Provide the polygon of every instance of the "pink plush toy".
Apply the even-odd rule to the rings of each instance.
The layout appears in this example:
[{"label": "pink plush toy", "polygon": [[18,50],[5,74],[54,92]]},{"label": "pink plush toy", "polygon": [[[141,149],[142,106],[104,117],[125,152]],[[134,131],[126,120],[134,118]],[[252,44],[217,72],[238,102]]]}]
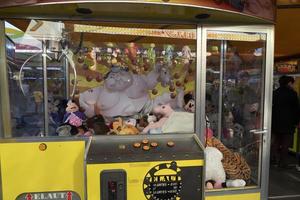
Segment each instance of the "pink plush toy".
[{"label": "pink plush toy", "polygon": [[154,114],[162,116],[159,120],[159,121],[153,123],[149,123],[149,125],[143,129],[142,133],[147,133],[152,129],[154,129],[161,128],[168,119],[170,116],[174,111],[171,107],[170,104],[166,104],[162,105],[159,105],[154,108],[153,111]]}]

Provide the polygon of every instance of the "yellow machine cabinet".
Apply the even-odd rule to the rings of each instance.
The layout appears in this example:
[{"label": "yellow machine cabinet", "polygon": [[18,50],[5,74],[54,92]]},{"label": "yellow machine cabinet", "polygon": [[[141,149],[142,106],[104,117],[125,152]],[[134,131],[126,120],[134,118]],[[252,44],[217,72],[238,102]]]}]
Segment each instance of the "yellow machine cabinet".
[{"label": "yellow machine cabinet", "polygon": [[62,199],[67,200],[84,200],[84,161],[85,141],[66,141],[51,139],[42,138],[38,140],[2,140],[0,144],[0,155],[2,195],[0,199],[5,200],[26,200],[49,199],[53,199],[58,200]]},{"label": "yellow machine cabinet", "polygon": [[89,146],[86,160],[87,168],[87,199],[90,200],[202,200],[204,195],[203,186],[203,175],[204,155],[203,150],[196,136],[192,134],[166,134],[162,135],[124,136],[94,137]]}]

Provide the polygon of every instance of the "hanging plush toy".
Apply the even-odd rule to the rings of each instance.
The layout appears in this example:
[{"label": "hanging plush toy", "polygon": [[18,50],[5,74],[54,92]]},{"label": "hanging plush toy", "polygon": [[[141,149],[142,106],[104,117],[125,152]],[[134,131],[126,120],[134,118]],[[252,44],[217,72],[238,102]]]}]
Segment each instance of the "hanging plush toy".
[{"label": "hanging plush toy", "polygon": [[166,45],[166,47],[164,49],[164,61],[168,66],[172,66],[172,61],[173,57],[174,47],[171,45]]},{"label": "hanging plush toy", "polygon": [[184,65],[188,65],[187,66],[189,65],[192,58],[192,55],[191,50],[189,46],[185,45],[184,47],[183,45],[182,52],[182,57]]},{"label": "hanging plush toy", "polygon": [[125,52],[127,52],[125,53],[129,56],[128,57],[133,65],[136,65],[137,63],[137,56],[138,48],[135,43],[129,43],[129,45]]},{"label": "hanging plush toy", "polygon": [[155,45],[156,44],[152,43],[150,44],[150,48],[147,49],[147,58],[148,58],[150,63],[153,64],[156,62],[156,58]]}]

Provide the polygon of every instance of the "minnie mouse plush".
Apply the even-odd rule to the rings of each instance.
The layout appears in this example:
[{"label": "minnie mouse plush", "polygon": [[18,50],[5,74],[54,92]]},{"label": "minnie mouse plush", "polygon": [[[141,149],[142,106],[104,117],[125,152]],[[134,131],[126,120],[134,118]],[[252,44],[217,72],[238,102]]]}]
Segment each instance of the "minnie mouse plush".
[{"label": "minnie mouse plush", "polygon": [[66,112],[64,116],[63,121],[64,125],[70,125],[71,127],[71,135],[75,135],[79,132],[78,129],[78,128],[83,126],[83,122],[87,119],[86,118],[85,114],[79,111],[79,108],[77,104],[73,100],[69,100],[67,104]]}]

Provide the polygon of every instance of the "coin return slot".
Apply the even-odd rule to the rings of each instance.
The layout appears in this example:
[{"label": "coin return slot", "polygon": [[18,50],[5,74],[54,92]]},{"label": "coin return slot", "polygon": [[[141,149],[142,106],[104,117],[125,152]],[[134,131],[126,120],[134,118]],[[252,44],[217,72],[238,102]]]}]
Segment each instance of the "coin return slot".
[{"label": "coin return slot", "polygon": [[100,176],[101,186],[100,190],[101,192],[101,200],[125,200],[127,199],[127,195],[126,190],[127,190],[126,185],[126,172],[123,170],[106,170],[101,172]]}]

